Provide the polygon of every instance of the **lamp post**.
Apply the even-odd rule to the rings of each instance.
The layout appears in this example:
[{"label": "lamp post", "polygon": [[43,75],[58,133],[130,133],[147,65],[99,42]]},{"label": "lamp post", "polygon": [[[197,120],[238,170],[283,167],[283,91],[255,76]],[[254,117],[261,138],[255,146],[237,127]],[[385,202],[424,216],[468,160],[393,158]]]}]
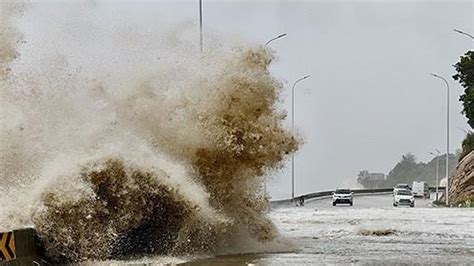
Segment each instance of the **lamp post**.
[{"label": "lamp post", "polygon": [[443,80],[446,85],[447,91],[447,120],[446,129],[447,133],[446,146],[446,189],[445,187],[446,204],[448,207],[449,201],[448,197],[449,189],[449,139],[450,123],[449,108],[450,90],[449,85],[446,79],[443,77],[439,75],[432,73],[431,74],[432,76],[439,79]]},{"label": "lamp post", "polygon": [[[299,82],[311,76],[309,75],[307,75],[303,77],[296,80],[293,85],[292,88],[292,114],[291,118],[292,126],[292,132],[294,136],[294,97],[295,87],[297,84]],[[294,153],[292,153],[292,176],[292,198],[291,196],[292,202],[294,202],[295,175],[294,162]]]},{"label": "lamp post", "polygon": [[288,34],[284,33],[282,34],[281,34],[267,41],[264,45],[264,47],[268,46],[272,41],[279,39],[286,36]]},{"label": "lamp post", "polygon": [[437,154],[430,152],[431,155],[436,156],[436,201],[438,201],[439,178],[439,158],[440,152],[437,148],[436,150]]},{"label": "lamp post", "polygon": [[[273,41],[281,38],[286,36],[288,34],[284,33],[282,34],[281,34],[267,41],[264,45],[264,47],[266,47]],[[267,193],[267,177],[265,177],[264,180],[264,194],[266,197]]]},{"label": "lamp post", "polygon": [[202,29],[203,25],[202,8],[202,0],[199,0],[199,15],[200,31],[200,50],[201,54],[203,50],[203,40]]}]

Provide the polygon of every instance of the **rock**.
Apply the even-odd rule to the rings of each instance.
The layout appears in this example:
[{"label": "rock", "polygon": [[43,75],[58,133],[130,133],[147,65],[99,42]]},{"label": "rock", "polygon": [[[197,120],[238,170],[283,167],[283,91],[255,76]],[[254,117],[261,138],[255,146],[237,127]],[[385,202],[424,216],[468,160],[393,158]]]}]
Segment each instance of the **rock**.
[{"label": "rock", "polygon": [[387,236],[392,235],[397,233],[398,231],[394,229],[384,229],[380,230],[360,230],[359,233],[360,235],[367,236]]},{"label": "rock", "polygon": [[465,203],[469,199],[474,196],[474,151],[472,151],[461,160],[458,164],[453,174],[449,180],[449,201],[450,205],[456,205]]}]

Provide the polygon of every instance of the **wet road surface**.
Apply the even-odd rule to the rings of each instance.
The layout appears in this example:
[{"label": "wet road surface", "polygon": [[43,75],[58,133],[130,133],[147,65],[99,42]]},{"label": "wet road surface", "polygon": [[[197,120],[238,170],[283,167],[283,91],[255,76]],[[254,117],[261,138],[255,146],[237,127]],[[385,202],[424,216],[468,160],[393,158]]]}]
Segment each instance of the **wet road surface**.
[{"label": "wet road surface", "polygon": [[395,264],[400,265],[425,264],[474,265],[474,209],[448,208],[437,208],[431,207],[430,200],[416,199],[415,208],[405,207],[392,207],[392,195],[379,195],[377,196],[355,196],[354,201],[354,206],[340,205],[333,207],[330,199],[324,199],[307,202],[304,207],[281,208],[272,210],[270,216],[280,230],[283,237],[292,243],[286,252],[270,252],[258,254],[224,256],[188,263],[192,265],[304,265],[327,264],[349,264],[366,265]]}]

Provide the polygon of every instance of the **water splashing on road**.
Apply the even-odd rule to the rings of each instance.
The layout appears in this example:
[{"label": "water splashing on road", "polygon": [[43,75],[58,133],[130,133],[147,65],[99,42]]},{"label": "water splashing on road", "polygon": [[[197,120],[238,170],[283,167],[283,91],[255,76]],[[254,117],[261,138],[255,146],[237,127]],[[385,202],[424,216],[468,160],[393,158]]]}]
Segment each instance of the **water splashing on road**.
[{"label": "water splashing on road", "polygon": [[[187,51],[186,35],[175,43],[178,48],[169,49],[168,42],[151,35],[137,43],[135,39],[141,34],[123,20],[113,31],[103,33],[116,39],[116,46],[101,46],[102,34],[89,25],[100,21],[83,21],[70,14],[67,22],[58,26],[58,32],[44,32],[47,37],[61,39],[61,47],[39,46],[24,32],[28,42],[19,46],[16,22],[22,4],[16,5],[2,2],[2,30],[1,79],[0,84],[2,108],[0,117],[2,126],[0,143],[2,192],[1,225],[7,229],[29,226],[36,228],[50,258],[58,262],[127,258],[146,253],[167,255],[237,252],[241,246],[268,243],[278,238],[278,232],[265,213],[268,203],[261,188],[264,175],[279,168],[286,155],[296,151],[299,142],[281,124],[286,115],[277,108],[282,85],[270,75],[268,68],[274,57],[271,51],[262,47],[247,47],[231,50],[224,46],[201,55]],[[79,50],[80,59],[67,53],[78,37],[88,50]],[[158,63],[149,60],[157,51],[162,55]],[[27,10],[25,20],[31,19],[28,14],[39,10]]]}]

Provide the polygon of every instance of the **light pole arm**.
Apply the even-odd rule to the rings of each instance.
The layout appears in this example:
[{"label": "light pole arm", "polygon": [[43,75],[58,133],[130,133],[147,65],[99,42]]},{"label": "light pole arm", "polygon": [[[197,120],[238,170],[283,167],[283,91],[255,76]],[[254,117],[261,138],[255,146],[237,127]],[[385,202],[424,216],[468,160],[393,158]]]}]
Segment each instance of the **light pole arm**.
[{"label": "light pole arm", "polygon": [[286,36],[287,34],[285,33],[283,34],[281,34],[267,41],[264,45],[264,47],[265,47],[273,41],[281,38]]},{"label": "light pole arm", "polygon": [[294,131],[294,90],[296,86],[297,83],[311,76],[309,75],[307,75],[303,77],[296,80],[293,85],[292,88],[292,131]]},{"label": "light pole arm", "polygon": [[470,34],[457,29],[454,29],[452,30],[460,34],[467,36],[472,39],[474,40],[474,36]]},{"label": "light pole arm", "polygon": [[439,75],[432,73],[431,74],[431,75],[444,81],[447,87],[447,88],[449,92],[449,85],[446,79],[443,77]]}]

